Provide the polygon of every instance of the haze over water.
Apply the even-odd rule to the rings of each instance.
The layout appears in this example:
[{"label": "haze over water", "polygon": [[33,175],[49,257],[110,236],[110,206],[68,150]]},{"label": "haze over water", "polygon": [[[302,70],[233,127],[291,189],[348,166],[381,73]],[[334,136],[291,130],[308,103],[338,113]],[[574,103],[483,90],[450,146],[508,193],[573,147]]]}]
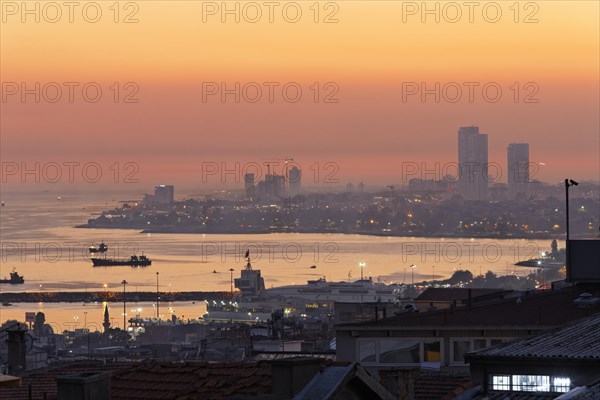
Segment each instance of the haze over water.
[{"label": "haze over water", "polygon": [[[529,268],[512,266],[517,261],[538,256],[539,252],[549,248],[551,240],[489,239],[455,239],[392,237],[334,234],[305,234],[287,233],[240,235],[218,234],[142,234],[137,230],[109,229],[83,229],[73,227],[84,222],[95,213],[117,206],[119,200],[140,198],[138,193],[113,195],[102,193],[63,193],[43,192],[36,193],[4,195],[6,207],[2,207],[0,217],[2,249],[1,275],[6,276],[14,266],[25,278],[25,284],[17,286],[2,285],[2,291],[62,291],[103,290],[121,290],[120,281],[128,280],[128,290],[156,291],[156,271],[160,274],[160,291],[228,291],[230,287],[230,267],[235,269],[234,278],[245,264],[241,256],[249,247],[254,267],[261,269],[267,287],[291,284],[304,284],[307,280],[325,276],[329,282],[360,278],[359,262],[365,262],[364,275],[386,282],[412,282],[410,264],[415,264],[414,281],[448,278],[456,269],[469,269],[475,275],[490,270],[500,275],[510,272],[522,275],[530,272]],[[109,245],[109,256],[127,257],[133,252],[146,255],[154,261],[150,267],[92,267],[87,248],[102,241]]]}]

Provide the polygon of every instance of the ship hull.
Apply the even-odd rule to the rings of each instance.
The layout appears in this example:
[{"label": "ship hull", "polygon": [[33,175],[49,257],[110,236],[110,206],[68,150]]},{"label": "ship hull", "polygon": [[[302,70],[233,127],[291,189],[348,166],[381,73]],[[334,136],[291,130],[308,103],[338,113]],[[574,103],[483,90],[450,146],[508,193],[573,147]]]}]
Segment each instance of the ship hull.
[{"label": "ship hull", "polygon": [[102,259],[92,258],[93,265],[96,266],[147,266],[151,265],[151,260],[122,260]]},{"label": "ship hull", "polygon": [[0,284],[24,284],[24,279],[18,280],[2,279],[1,281],[0,279]]}]

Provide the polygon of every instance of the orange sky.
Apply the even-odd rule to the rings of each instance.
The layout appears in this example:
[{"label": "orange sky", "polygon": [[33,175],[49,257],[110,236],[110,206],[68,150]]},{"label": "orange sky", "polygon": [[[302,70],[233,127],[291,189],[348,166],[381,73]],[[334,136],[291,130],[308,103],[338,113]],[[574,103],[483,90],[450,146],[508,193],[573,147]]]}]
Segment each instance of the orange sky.
[{"label": "orange sky", "polygon": [[[489,134],[490,160],[505,165],[507,143],[518,141],[530,142],[530,160],[546,164],[537,177],[554,182],[566,176],[600,180],[599,73],[599,3],[595,1],[556,1],[520,2],[518,17],[512,1],[498,1],[502,14],[497,23],[485,21],[496,14],[490,2],[480,2],[470,24],[467,7],[461,6],[462,18],[454,24],[448,21],[455,13],[446,2],[439,2],[440,22],[436,23],[432,14],[422,23],[420,10],[403,18],[403,12],[422,2],[364,1],[321,2],[317,24],[312,1],[296,1],[303,13],[298,23],[286,22],[281,10],[291,2],[277,3],[272,24],[268,20],[268,8],[261,5],[262,19],[255,24],[244,20],[243,10],[250,12],[248,2],[239,2],[241,12],[239,24],[231,14],[223,24],[220,13],[203,16],[203,10],[222,2],[180,1],[155,1],[121,2],[117,24],[111,2],[100,2],[102,15],[96,24],[85,21],[80,7],[75,10],[71,24],[65,6],[57,23],[50,23],[56,11],[40,1],[40,22],[20,9],[22,2],[3,2],[0,42],[3,91],[0,127],[2,159],[16,162],[59,161],[137,162],[140,176],[147,185],[168,181],[188,185],[199,182],[202,161],[242,163],[292,155],[303,166],[331,161],[338,164],[341,183],[361,180],[381,184],[401,182],[401,162],[447,163],[457,161],[457,127],[474,124]],[[273,102],[268,102],[266,89],[257,103],[211,95],[203,103],[202,88],[205,82],[227,83],[228,87],[253,82],[297,83],[303,90],[300,102],[286,102],[278,89]],[[403,83],[434,84],[477,82],[480,87],[494,81],[502,90],[502,98],[496,103],[487,102],[478,88],[471,104],[466,91],[456,104],[430,94],[423,103],[418,93],[403,100]],[[66,88],[57,104],[42,95],[38,104],[30,94],[23,103],[19,93],[7,94],[12,84],[34,87],[34,83],[98,82],[103,96],[97,103],[86,102],[77,88],[73,104],[69,102]],[[125,82],[134,82],[138,90],[134,97],[139,103],[121,102],[134,86],[124,88]],[[334,86],[325,87],[326,82],[335,82],[337,103],[321,102]],[[111,84],[119,81],[119,103],[114,103]],[[523,102],[535,87],[537,104]],[[313,82],[319,82],[319,103],[314,102]],[[333,11],[338,23],[323,23],[323,19]],[[122,23],[125,16],[133,12],[136,23]],[[514,82],[520,87],[518,101],[514,102]],[[529,14],[537,23],[523,23]]]}]

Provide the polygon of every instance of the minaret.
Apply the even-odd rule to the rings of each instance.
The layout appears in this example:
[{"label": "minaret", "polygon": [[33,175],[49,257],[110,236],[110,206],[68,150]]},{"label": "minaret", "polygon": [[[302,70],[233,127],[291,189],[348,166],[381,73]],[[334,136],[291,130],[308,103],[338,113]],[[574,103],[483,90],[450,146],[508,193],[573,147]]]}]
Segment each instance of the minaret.
[{"label": "minaret", "polygon": [[110,328],[110,322],[109,317],[108,304],[106,304],[104,314],[104,320],[103,325],[105,334]]}]

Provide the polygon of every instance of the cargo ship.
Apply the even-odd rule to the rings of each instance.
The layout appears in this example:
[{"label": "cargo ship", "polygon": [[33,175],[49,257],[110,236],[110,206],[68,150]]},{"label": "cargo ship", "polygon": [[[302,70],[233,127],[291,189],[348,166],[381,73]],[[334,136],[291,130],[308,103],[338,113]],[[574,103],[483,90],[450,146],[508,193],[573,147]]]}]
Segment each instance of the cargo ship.
[{"label": "cargo ship", "polygon": [[152,261],[143,255],[139,256],[133,255],[128,259],[122,259],[100,258],[91,258],[94,266],[147,266],[151,265]]},{"label": "cargo ship", "polygon": [[[151,265],[151,260],[142,254],[141,256],[133,255],[127,259],[117,259],[107,258],[106,255],[103,257],[92,257],[91,260],[94,266],[147,266]],[[93,254],[98,254],[96,253],[105,254],[108,250],[108,246],[103,242],[99,244],[101,245],[89,247],[89,252]]]},{"label": "cargo ship", "polygon": [[13,268],[13,270],[10,274],[10,278],[0,279],[0,284],[23,284],[24,282],[24,277],[20,275],[16,272],[15,268]]}]

